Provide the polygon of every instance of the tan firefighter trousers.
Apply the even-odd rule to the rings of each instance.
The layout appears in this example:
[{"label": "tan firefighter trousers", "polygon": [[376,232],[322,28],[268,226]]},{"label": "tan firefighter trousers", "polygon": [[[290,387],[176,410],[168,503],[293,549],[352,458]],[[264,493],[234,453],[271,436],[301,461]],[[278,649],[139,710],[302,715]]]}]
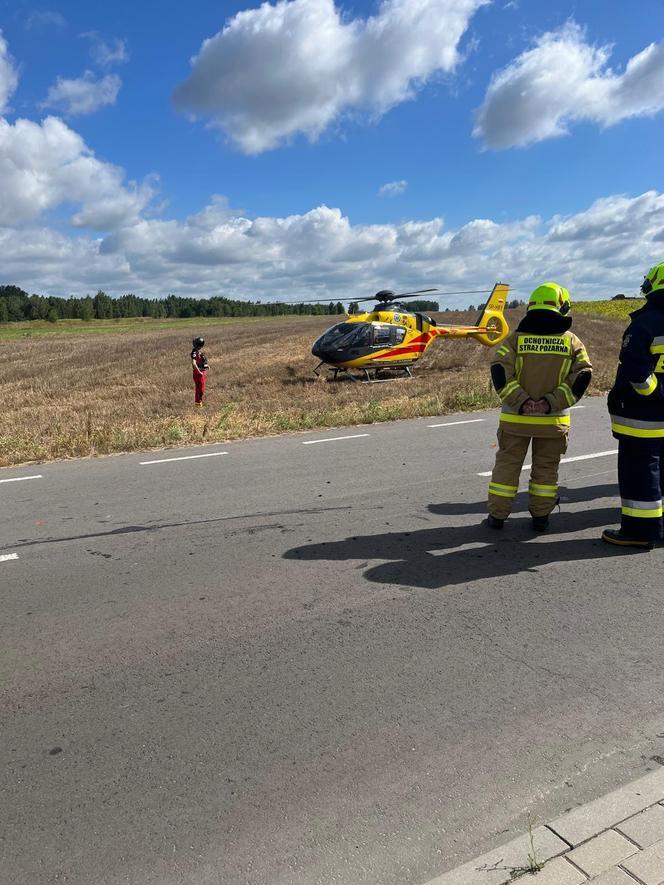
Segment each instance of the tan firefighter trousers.
[{"label": "tan firefighter trousers", "polygon": [[510,433],[501,427],[498,431],[498,450],[489,488],[488,507],[489,513],[499,519],[506,519],[511,512],[514,500],[517,494],[521,469],[529,446],[532,440],[532,466],[529,485],[529,511],[534,516],[544,516],[549,514],[554,508],[558,499],[558,472],[560,460],[567,449],[568,435],[562,433],[554,437],[537,437],[523,436]]}]

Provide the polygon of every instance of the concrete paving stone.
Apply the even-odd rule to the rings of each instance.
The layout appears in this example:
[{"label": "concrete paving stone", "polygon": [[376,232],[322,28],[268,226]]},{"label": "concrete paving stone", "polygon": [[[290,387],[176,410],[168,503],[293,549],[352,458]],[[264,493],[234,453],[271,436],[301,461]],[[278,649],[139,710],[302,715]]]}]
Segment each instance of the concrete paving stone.
[{"label": "concrete paving stone", "polygon": [[617,825],[617,829],[643,848],[648,847],[664,838],[664,807],[658,804]]},{"label": "concrete paving stone", "polygon": [[[522,885],[526,885],[526,883],[536,883],[536,885],[584,885],[588,881],[585,875],[574,867],[563,858],[559,857],[547,863],[543,869],[536,873],[530,873],[518,878],[516,881]],[[631,885],[635,885],[632,880]]]},{"label": "concrete paving stone", "polygon": [[662,885],[664,881],[664,839],[648,848],[625,860],[621,865],[645,885]]},{"label": "concrete paving stone", "polygon": [[664,798],[664,767],[644,776],[628,785],[591,802],[569,811],[548,824],[553,831],[575,846],[608,829],[654,804]]},{"label": "concrete paving stone", "polygon": [[589,876],[597,875],[622,861],[635,853],[640,849],[622,835],[614,830],[609,830],[595,837],[569,853],[568,857]]},{"label": "concrete paving stone", "polygon": [[636,880],[618,867],[614,867],[597,876],[590,880],[590,885],[635,885]]},{"label": "concrete paving stone", "polygon": [[[513,880],[512,872],[527,866],[528,856],[532,852],[529,834],[524,834],[514,840],[430,881],[427,885],[502,885]],[[546,827],[540,826],[532,831],[534,849],[538,861],[544,862],[568,850],[568,845]]]}]

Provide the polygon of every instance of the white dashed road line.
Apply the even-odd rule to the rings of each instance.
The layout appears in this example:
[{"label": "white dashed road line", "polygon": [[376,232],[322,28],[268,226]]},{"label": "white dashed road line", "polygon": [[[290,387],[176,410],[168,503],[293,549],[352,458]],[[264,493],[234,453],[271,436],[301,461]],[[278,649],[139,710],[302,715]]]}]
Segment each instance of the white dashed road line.
[{"label": "white dashed road line", "polygon": [[618,449],[614,449],[616,450],[612,450],[567,458],[563,458],[560,463],[567,463],[585,460],[588,460],[600,457],[609,456],[614,455],[618,453]]},{"label": "white dashed road line", "polygon": [[[562,464],[598,458],[617,454],[618,450],[616,449],[597,453],[593,453],[561,459],[560,463]],[[484,477],[488,477],[492,475],[492,471],[487,471],[476,474],[479,476]],[[522,467],[522,471],[530,469],[533,465],[527,464]]]},{"label": "white dashed road line", "polygon": [[485,421],[485,419],[471,419],[469,420],[456,421],[450,422],[437,424],[427,425],[428,428],[436,428],[443,427],[460,425],[465,424],[480,423]]},{"label": "white dashed road line", "polygon": [[0,483],[6,483],[23,481],[32,480],[36,480],[44,477],[41,475],[32,475],[30,476],[15,477],[4,479],[0,479]]},{"label": "white dashed road line", "polygon": [[171,462],[206,458],[219,456],[228,454],[228,452],[223,451],[221,452],[217,452],[194,455],[186,456],[182,456],[170,458],[158,459],[147,461],[139,462],[141,466]]},{"label": "white dashed road line", "polygon": [[9,561],[18,560],[18,554],[3,554],[1,555],[0,556],[0,563],[3,562]]},{"label": "white dashed road line", "polygon": [[309,445],[339,441],[350,439],[355,439],[364,437],[368,437],[371,435],[367,433],[363,433],[361,434],[357,434],[338,437],[332,438],[312,440],[302,442],[303,445]]}]

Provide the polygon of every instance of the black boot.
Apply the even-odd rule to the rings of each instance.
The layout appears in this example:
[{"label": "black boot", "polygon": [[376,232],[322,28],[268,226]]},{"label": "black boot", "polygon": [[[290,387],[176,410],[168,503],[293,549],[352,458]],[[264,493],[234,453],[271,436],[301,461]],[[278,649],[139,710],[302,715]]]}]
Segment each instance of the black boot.
[{"label": "black boot", "polygon": [[490,514],[489,514],[487,518],[487,525],[491,528],[497,530],[502,530],[504,525],[505,519],[500,519]]},{"label": "black boot", "polygon": [[631,547],[649,550],[654,549],[654,541],[650,540],[632,538],[624,534],[621,529],[616,530],[608,529],[603,531],[601,538],[606,543],[622,547]]},{"label": "black boot", "polygon": [[532,516],[532,526],[533,530],[539,532],[545,532],[548,528],[549,522],[549,518],[548,514],[543,516]]}]

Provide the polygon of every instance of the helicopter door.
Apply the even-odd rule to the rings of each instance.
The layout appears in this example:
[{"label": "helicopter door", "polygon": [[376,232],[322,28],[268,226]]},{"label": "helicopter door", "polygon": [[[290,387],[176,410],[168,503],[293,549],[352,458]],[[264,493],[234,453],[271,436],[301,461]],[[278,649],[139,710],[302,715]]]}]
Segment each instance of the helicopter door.
[{"label": "helicopter door", "polygon": [[372,340],[372,333],[370,324],[359,324],[348,345],[349,347],[349,355],[353,357],[361,355],[363,350],[371,346]]}]

